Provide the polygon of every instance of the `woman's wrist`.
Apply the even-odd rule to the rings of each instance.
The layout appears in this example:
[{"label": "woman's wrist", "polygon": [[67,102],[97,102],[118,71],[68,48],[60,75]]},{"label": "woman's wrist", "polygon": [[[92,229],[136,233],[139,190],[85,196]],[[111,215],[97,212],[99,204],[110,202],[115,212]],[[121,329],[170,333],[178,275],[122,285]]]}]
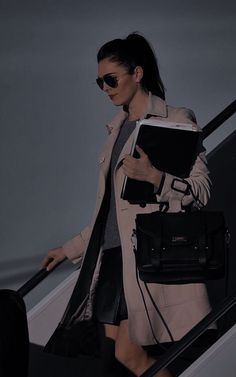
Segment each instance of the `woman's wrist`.
[{"label": "woman's wrist", "polygon": [[159,187],[162,180],[163,176],[164,173],[161,171],[157,169],[153,166],[152,166],[148,175],[148,182],[152,183],[154,186]]}]

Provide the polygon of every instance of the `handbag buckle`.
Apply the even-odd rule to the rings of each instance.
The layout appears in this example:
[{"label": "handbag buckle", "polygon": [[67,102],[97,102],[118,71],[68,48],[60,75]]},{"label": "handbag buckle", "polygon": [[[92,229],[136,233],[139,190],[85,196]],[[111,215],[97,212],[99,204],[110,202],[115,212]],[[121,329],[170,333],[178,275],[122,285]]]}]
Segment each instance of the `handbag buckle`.
[{"label": "handbag buckle", "polygon": [[187,241],[187,240],[186,236],[173,236],[171,240],[173,244],[174,243],[176,244],[180,243],[180,244],[188,242]]}]

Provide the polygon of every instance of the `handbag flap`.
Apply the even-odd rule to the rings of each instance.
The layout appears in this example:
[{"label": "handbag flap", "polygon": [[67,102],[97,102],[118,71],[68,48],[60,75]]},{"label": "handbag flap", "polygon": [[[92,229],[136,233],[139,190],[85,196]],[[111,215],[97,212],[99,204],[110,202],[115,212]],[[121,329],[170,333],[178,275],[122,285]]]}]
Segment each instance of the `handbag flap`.
[{"label": "handbag flap", "polygon": [[167,246],[170,244],[173,246],[192,244],[200,241],[203,242],[208,243],[211,236],[218,232],[220,229],[225,230],[224,216],[222,212],[218,211],[211,212],[207,211],[182,212],[174,213],[169,213],[156,211],[148,214],[138,214],[136,217],[136,226],[137,238],[138,240],[140,232],[144,236],[152,238],[154,243],[158,238],[161,238],[161,243]]}]

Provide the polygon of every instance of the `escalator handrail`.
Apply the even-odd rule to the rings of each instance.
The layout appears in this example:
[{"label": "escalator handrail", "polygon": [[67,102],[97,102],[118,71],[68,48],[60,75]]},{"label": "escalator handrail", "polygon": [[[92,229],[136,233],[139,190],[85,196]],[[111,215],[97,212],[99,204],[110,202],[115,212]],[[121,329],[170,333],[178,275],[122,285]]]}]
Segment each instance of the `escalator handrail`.
[{"label": "escalator handrail", "polygon": [[229,118],[236,112],[236,100],[235,100],[230,104],[222,111],[208,123],[204,126],[202,130],[203,132],[203,138],[205,139],[217,129]]},{"label": "escalator handrail", "polygon": [[234,306],[236,305],[236,294],[226,298],[219,303],[218,307],[213,310],[205,317],[193,328],[179,341],[172,346],[171,348],[166,351],[164,355],[159,358],[154,364],[143,373],[140,377],[151,377],[155,376],[157,372],[166,367],[173,361],[194,342],[201,335],[208,329],[210,325],[214,323],[218,320],[225,314]]},{"label": "escalator handrail", "polygon": [[65,261],[65,259],[61,261],[58,264],[54,266],[54,268],[48,271],[47,270],[46,268],[42,268],[20,287],[17,291],[18,294],[22,297],[26,296],[31,290],[32,290],[42,281],[57,268]]}]

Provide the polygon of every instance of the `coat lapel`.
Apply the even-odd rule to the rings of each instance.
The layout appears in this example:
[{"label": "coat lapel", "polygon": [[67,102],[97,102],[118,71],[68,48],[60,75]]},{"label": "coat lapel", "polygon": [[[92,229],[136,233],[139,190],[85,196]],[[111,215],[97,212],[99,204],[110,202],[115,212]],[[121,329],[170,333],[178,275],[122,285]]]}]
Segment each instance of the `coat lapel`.
[{"label": "coat lapel", "polygon": [[104,177],[106,177],[109,170],[112,152],[114,145],[119,134],[120,129],[128,115],[125,111],[120,111],[113,120],[106,125],[109,135],[107,140],[102,149],[100,153],[99,160],[100,165],[102,173],[106,176]]}]

